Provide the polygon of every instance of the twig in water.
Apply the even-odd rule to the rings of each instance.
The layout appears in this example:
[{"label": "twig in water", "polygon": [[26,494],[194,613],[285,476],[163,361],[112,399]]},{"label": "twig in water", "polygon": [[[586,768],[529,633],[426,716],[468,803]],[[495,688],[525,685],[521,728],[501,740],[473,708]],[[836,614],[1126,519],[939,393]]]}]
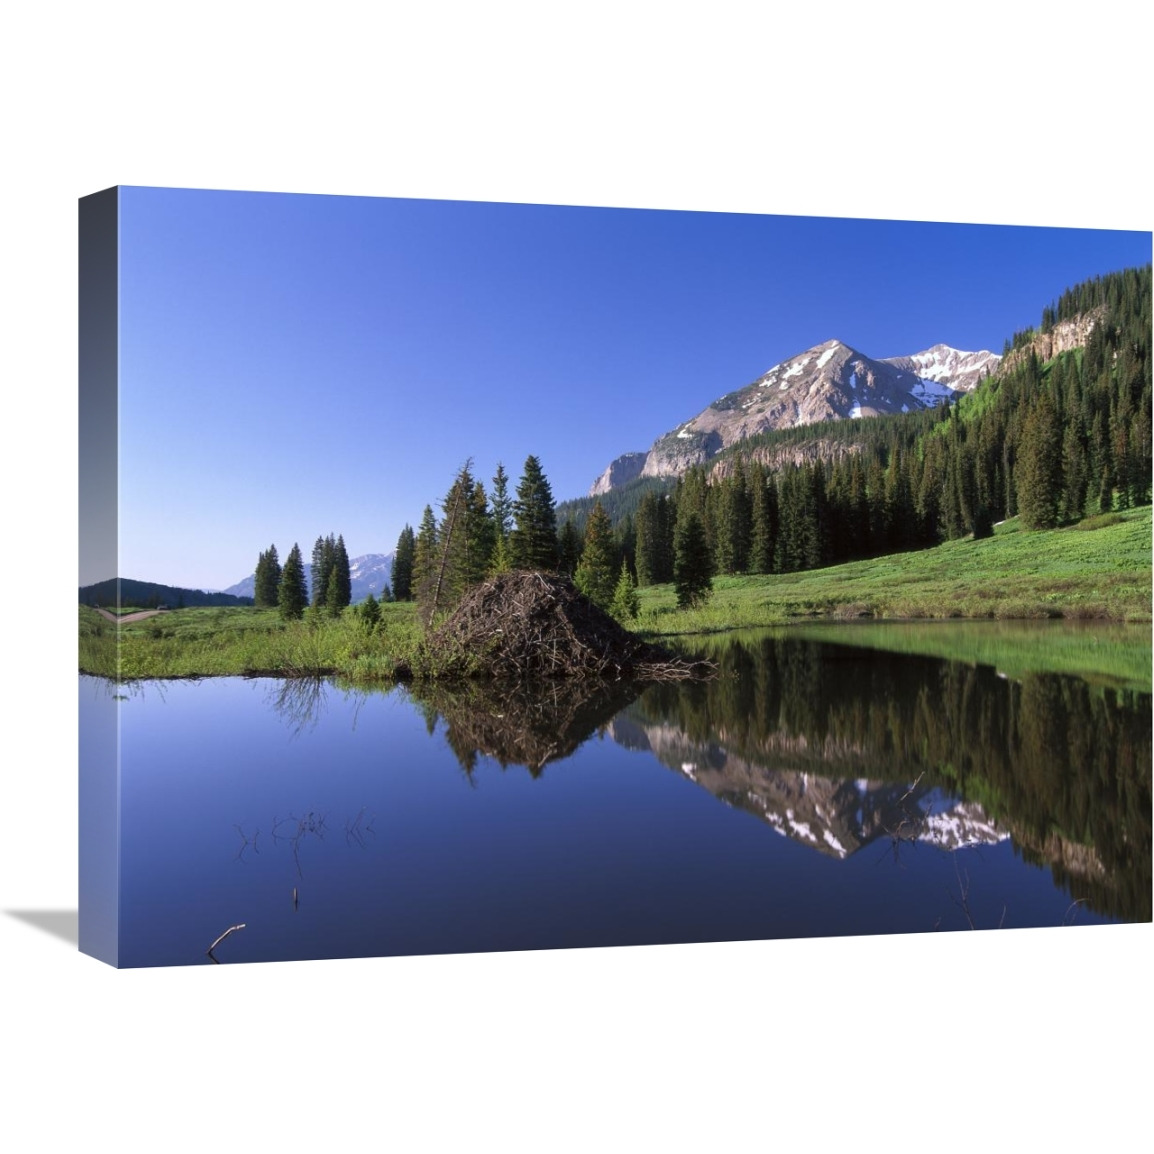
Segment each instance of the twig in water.
[{"label": "twig in water", "polygon": [[251,840],[245,835],[242,828],[238,825],[234,823],[234,827],[242,840],[242,845],[236,856],[238,860],[244,860],[243,856],[246,850],[251,846],[254,853],[259,853],[256,844],[257,837],[259,836],[259,828],[256,832]]},{"label": "twig in water", "polygon": [[1063,925],[1072,925],[1074,920],[1071,916],[1071,912],[1085,902],[1086,898],[1080,898],[1073,901],[1067,909],[1063,919]]},{"label": "twig in water", "polygon": [[968,870],[965,874],[965,882],[963,883],[961,874],[955,853],[954,860],[955,873],[958,883],[961,900],[953,899],[955,904],[959,906],[965,916],[971,930],[976,930],[977,928],[970,911],[968,903],[969,879]]},{"label": "twig in water", "polygon": [[906,793],[899,798],[896,804],[900,806],[914,792],[924,775],[924,770],[915,780],[910,786]]},{"label": "twig in water", "polygon": [[230,927],[223,932],[208,948],[206,952],[207,956],[211,957],[214,962],[218,961],[213,954],[214,949],[231,934],[236,931],[246,928],[246,923],[241,923]]}]

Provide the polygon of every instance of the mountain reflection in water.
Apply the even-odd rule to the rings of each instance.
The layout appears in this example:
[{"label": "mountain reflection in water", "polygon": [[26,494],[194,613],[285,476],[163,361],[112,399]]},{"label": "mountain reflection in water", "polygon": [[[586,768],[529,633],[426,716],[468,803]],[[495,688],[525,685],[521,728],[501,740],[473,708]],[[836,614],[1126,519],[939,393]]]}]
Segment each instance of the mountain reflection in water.
[{"label": "mountain reflection in water", "polygon": [[723,675],[707,685],[655,685],[612,726],[617,741],[650,751],[728,804],[755,814],[780,831],[841,857],[879,838],[928,841],[948,849],[1011,838],[1024,860],[1048,866],[1075,898],[1124,921],[1151,919],[1151,698],[1149,693],[1091,685],[1077,677],[1036,672],[1012,681],[988,666],[826,645],[798,638],[774,636],[728,644],[719,654]]},{"label": "mountain reflection in water", "polygon": [[600,730],[626,749],[648,752],[729,806],[750,813],[784,835],[827,855],[842,859],[876,842],[890,849],[919,842],[950,850],[1011,840],[1023,860],[1048,867],[1074,899],[1121,921],[1151,919],[1151,697],[1137,690],[1097,687],[1073,676],[1036,672],[1012,681],[986,666],[822,644],[802,638],[777,635],[729,642],[712,654],[722,665],[719,678],[696,682],[475,686],[409,690],[433,727],[439,717],[446,725],[446,741],[469,773],[482,755],[506,765],[524,765],[535,776]]},{"label": "mountain reflection in water", "polygon": [[777,632],[717,644],[718,678],[706,682],[567,681],[510,684],[418,685],[376,691],[334,682],[228,678],[116,688],[82,677],[81,708],[101,693],[116,694],[121,741],[121,965],[203,964],[210,942],[219,962],[609,946],[1142,921],[1151,917],[1151,693],[1047,672],[1000,676],[991,666],[872,650]]}]

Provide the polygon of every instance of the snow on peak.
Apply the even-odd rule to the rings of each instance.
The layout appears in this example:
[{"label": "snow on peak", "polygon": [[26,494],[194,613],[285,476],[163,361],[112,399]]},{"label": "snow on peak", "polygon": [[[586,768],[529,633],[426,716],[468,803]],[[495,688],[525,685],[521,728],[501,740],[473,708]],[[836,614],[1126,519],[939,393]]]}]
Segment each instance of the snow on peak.
[{"label": "snow on peak", "polygon": [[901,357],[885,358],[885,362],[903,370],[910,371],[923,381],[933,381],[951,388],[955,391],[967,391],[975,387],[986,374],[995,370],[1001,358],[988,350],[970,351],[959,350],[940,342],[923,351]]},{"label": "snow on peak", "polygon": [[830,346],[820,357],[817,362],[817,368],[821,368],[831,360],[838,350],[839,347],[837,342],[831,342]]}]

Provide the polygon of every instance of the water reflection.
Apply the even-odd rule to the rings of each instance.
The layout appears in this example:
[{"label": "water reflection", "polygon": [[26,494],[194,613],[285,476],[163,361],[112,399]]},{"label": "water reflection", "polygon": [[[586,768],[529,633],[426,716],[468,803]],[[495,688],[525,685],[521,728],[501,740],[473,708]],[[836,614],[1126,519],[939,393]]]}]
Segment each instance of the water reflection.
[{"label": "water reflection", "polygon": [[285,723],[293,734],[297,736],[315,727],[325,707],[328,682],[316,676],[272,681],[266,699],[269,706]]},{"label": "water reflection", "polygon": [[[470,781],[482,757],[541,776],[546,766],[566,760],[595,734],[607,735],[624,749],[647,752],[730,807],[750,813],[779,833],[828,857],[844,859],[875,843],[896,861],[920,844],[949,851],[1010,841],[1023,861],[1046,867],[1074,900],[1115,919],[1140,922],[1151,919],[1151,696],[1138,690],[1099,685],[1058,673],[1028,673],[1011,680],[991,666],[885,652],[776,634],[728,640],[714,649],[721,676],[708,681],[572,681],[414,685],[400,690],[421,714],[430,736],[438,730]],[[282,682],[270,693],[270,704],[295,735],[315,726],[326,700],[325,682]],[[367,692],[345,686],[344,693],[362,703]]]},{"label": "water reflection", "polygon": [[948,849],[1011,838],[1024,860],[1047,866],[1076,899],[1121,920],[1149,920],[1151,916],[1151,697],[1135,690],[1093,686],[1079,678],[1043,672],[1011,680],[986,666],[875,652],[775,636],[733,643],[718,653],[723,675],[713,683],[655,685],[611,727],[615,739],[633,748],[645,748],[728,804],[752,813],[782,832],[835,856],[847,856],[878,838],[926,841]]},{"label": "water reflection", "polygon": [[444,723],[446,741],[466,774],[472,775],[481,756],[492,758],[504,769],[512,765],[526,767],[534,778],[540,776],[547,764],[568,758],[593,735],[604,731],[614,717],[639,696],[646,683],[631,680],[613,681],[590,678],[568,681],[471,682],[464,684],[440,684],[410,685],[404,691],[423,714],[431,735],[440,721]]},{"label": "water reflection", "polygon": [[[736,940],[1151,920],[1151,698],[1149,692],[1052,673],[1000,676],[993,667],[766,634],[717,647],[721,675],[711,682],[428,686],[372,692],[332,682],[219,679],[133,687],[115,703],[122,742],[120,896],[122,965],[149,965]],[[82,701],[99,693],[82,683]]]}]

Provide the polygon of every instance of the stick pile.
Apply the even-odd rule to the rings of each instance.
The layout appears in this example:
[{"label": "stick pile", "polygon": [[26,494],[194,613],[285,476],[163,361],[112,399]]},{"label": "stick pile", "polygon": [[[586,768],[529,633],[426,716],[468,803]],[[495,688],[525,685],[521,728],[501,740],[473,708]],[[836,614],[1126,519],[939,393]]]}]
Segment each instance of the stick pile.
[{"label": "stick pile", "polygon": [[432,633],[427,642],[442,672],[505,678],[545,678],[578,677],[668,679],[710,676],[716,668],[710,662],[686,660],[634,636],[577,590],[567,578],[533,571],[517,571],[497,576],[471,589],[450,617]]}]

